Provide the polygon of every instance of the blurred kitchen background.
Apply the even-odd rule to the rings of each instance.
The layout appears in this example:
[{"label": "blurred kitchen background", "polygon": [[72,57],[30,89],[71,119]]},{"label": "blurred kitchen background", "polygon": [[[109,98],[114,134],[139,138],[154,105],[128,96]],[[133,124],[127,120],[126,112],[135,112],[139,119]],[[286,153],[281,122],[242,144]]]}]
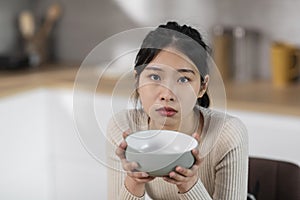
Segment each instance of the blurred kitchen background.
[{"label": "blurred kitchen background", "polygon": [[[156,26],[169,20],[175,20],[181,23],[186,23],[197,27],[203,33],[205,38],[212,48],[214,48],[214,37],[216,36],[232,34],[233,39],[238,43],[244,43],[236,41],[246,39],[248,44],[239,44],[244,51],[249,51],[245,56],[241,50],[230,56],[244,56],[248,60],[247,65],[255,64],[255,69],[247,69],[248,67],[236,66],[242,68],[237,70],[243,73],[243,69],[251,74],[240,75],[237,79],[242,78],[251,79],[270,79],[271,75],[270,60],[270,49],[273,42],[282,42],[300,47],[300,27],[298,22],[300,2],[296,0],[279,1],[259,0],[226,0],[220,1],[214,0],[210,1],[204,0],[191,0],[187,2],[167,0],[162,2],[157,0],[151,1],[129,0],[131,1],[114,0],[110,1],[106,0],[90,0],[84,3],[78,0],[62,0],[57,2],[62,6],[61,16],[57,21],[50,35],[51,43],[50,51],[52,59],[58,62],[69,63],[81,63],[87,54],[98,44],[112,35],[129,29],[148,26]],[[51,0],[18,0],[6,1],[2,0],[0,3],[0,54],[13,54],[20,46],[20,31],[18,28],[18,18],[21,12],[25,10],[31,11],[35,21],[35,31],[37,32],[46,16],[47,8],[54,2]],[[234,64],[243,63],[243,61],[234,61],[235,57],[232,57],[233,60],[227,61]],[[226,48],[231,48],[234,44],[228,42]],[[223,42],[218,42],[217,47],[222,48]],[[241,27],[240,33],[236,29]],[[219,29],[224,29],[224,33]],[[256,55],[248,55],[252,53]]]},{"label": "blurred kitchen background", "polygon": [[[72,112],[72,91],[76,75],[81,63],[96,45],[113,35],[134,28],[153,27],[171,20],[196,27],[202,33],[205,40],[212,49],[212,55],[224,80],[228,112],[241,118],[249,130],[250,155],[254,158],[263,158],[263,160],[252,160],[249,179],[249,192],[259,199],[299,199],[299,192],[300,96],[300,22],[300,0],[190,0],[186,1],[178,0],[62,0],[58,1],[46,0],[0,0],[0,148],[2,162],[0,169],[0,199],[102,199],[106,197],[104,185],[105,179],[104,167],[94,160],[87,152],[76,137]],[[110,104],[109,97],[116,81],[113,77],[117,77],[120,71],[116,70],[117,75],[101,79],[99,86],[99,101],[103,104],[100,110],[104,113],[111,112],[104,105]],[[110,49],[105,53],[111,54],[112,60],[116,53]],[[279,174],[288,178],[282,179],[278,178]]]}]

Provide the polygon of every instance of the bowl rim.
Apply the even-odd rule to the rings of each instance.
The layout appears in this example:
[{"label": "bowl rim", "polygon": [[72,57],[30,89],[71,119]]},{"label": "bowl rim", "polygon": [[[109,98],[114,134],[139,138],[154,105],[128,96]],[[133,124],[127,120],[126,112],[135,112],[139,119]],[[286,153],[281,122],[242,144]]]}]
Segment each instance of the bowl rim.
[{"label": "bowl rim", "polygon": [[190,135],[178,131],[168,130],[160,130],[153,129],[149,130],[145,130],[134,132],[129,135],[125,138],[126,144],[127,142],[127,147],[128,147],[138,152],[131,152],[129,153],[133,153],[137,154],[142,153],[146,155],[156,154],[157,156],[157,152],[156,150],[149,152],[142,152],[138,149],[135,148],[129,144],[128,140],[134,136],[135,134],[142,133],[150,131],[163,131],[169,133],[175,133],[176,135],[180,135],[186,137],[188,137],[192,141],[189,147],[185,151],[179,152],[165,152],[161,154],[168,155],[174,155],[183,154],[189,152],[191,152],[193,149],[198,148],[199,144],[199,143],[195,138]]}]

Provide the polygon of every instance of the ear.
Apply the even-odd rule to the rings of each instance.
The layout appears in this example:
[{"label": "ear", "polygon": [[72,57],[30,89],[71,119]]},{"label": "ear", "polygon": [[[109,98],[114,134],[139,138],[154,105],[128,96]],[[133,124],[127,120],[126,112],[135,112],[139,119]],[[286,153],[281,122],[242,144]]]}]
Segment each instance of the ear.
[{"label": "ear", "polygon": [[136,79],[137,73],[137,71],[135,70],[133,70],[133,74]]},{"label": "ear", "polygon": [[138,75],[136,70],[133,71],[133,72],[135,83],[135,87],[137,87],[136,90],[137,94],[138,92],[138,79],[137,75]]},{"label": "ear", "polygon": [[205,93],[207,91],[209,79],[209,75],[207,75],[204,77],[204,81],[203,81],[200,86],[200,90],[198,96],[198,98],[201,98]]}]

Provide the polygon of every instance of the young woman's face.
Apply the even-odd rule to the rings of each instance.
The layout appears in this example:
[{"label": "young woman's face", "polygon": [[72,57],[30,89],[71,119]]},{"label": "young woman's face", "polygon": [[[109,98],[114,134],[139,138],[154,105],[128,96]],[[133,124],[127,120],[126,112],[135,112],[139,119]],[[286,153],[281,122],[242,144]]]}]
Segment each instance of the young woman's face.
[{"label": "young woman's face", "polygon": [[198,97],[202,96],[205,92],[200,91],[200,75],[195,65],[183,54],[171,48],[169,48],[161,51],[145,68],[140,75],[138,91],[143,108],[150,118],[150,119],[163,126],[172,126],[179,125],[186,118],[193,114],[193,109],[196,103]]}]

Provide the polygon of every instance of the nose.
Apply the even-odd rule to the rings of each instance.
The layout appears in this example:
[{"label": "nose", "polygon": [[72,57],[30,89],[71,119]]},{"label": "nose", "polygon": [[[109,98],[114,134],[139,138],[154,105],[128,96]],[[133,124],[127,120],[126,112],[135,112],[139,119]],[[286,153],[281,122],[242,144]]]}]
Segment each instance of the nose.
[{"label": "nose", "polygon": [[160,101],[173,102],[176,100],[174,93],[168,88],[164,87],[161,87],[160,97]]}]

